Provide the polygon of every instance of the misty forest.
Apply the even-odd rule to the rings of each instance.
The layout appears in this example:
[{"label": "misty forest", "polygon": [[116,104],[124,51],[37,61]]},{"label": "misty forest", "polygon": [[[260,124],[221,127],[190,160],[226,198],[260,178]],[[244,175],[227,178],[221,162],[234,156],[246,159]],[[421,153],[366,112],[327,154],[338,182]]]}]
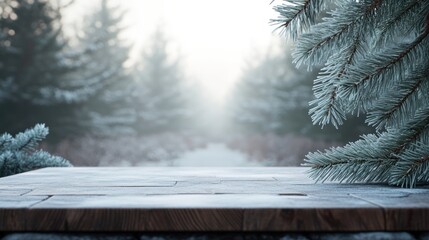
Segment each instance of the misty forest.
[{"label": "misty forest", "polygon": [[[381,76],[383,68],[376,68],[379,75],[365,78],[365,71],[400,54],[405,42],[390,53],[375,55],[373,62],[360,63],[370,53],[375,54],[369,46],[381,46],[401,32],[409,35],[400,39],[412,41],[420,30],[405,28],[394,21],[411,21],[413,16],[427,16],[427,1],[404,1],[409,5],[400,7],[387,1],[376,8],[386,11],[359,25],[355,19],[366,19],[374,10],[371,5],[381,1],[272,1],[262,1],[271,15],[259,21],[268,29],[267,44],[253,44],[253,48],[239,54],[239,63],[233,66],[239,74],[230,74],[233,84],[224,87],[225,93],[216,100],[206,92],[224,88],[222,76],[227,76],[228,71],[219,67],[215,70],[220,74],[192,74],[205,68],[191,62],[193,52],[183,50],[166,20],[159,16],[157,21],[139,23],[136,37],[131,37],[130,29],[136,29],[129,9],[117,0],[93,0],[91,5],[77,7],[85,1],[41,0],[0,0],[0,133],[4,133],[0,139],[0,175],[7,175],[39,167],[38,159],[46,159],[48,165],[61,166],[300,166],[309,152],[336,147],[322,159],[320,151],[307,156],[306,165],[323,170],[314,174],[321,179],[332,170],[347,176],[350,172],[329,168],[336,164],[332,157],[339,148],[364,136],[363,141],[370,141],[384,134],[383,130],[403,124],[405,120],[389,122],[378,118],[376,111],[391,111],[382,107],[385,102],[377,103],[375,93],[366,96],[364,90],[346,88],[354,84],[352,77],[367,79]],[[389,74],[412,74],[403,66],[413,60],[422,58],[421,53],[413,53],[396,69],[394,65]],[[225,35],[210,41],[215,53],[218,42],[235,42],[225,29]],[[372,28],[381,30],[382,40],[374,40],[362,34]],[[403,117],[420,110],[410,104],[402,108],[412,110],[396,113]],[[338,103],[329,102],[329,92],[343,90],[338,93]],[[238,54],[231,50],[219,58],[221,63]],[[423,39],[420,51],[427,50],[427,39]],[[22,162],[11,167],[6,167],[6,161]],[[222,26],[206,25],[222,33]],[[195,46],[194,52],[201,54],[206,50]],[[337,29],[347,29],[345,34],[333,33]],[[413,96],[417,102],[424,93],[421,89],[419,95]],[[424,26],[425,21],[407,25]],[[348,57],[346,65],[340,66],[342,59]],[[330,106],[334,108],[329,114],[323,113]],[[204,19],[193,19],[205,26]],[[375,91],[382,86],[370,85]],[[241,9],[233,9],[236,13],[239,17]],[[356,56],[349,57],[350,48]],[[318,45],[318,38],[326,42]],[[206,58],[214,58],[207,51]],[[425,134],[419,143],[424,140],[428,140]],[[376,17],[386,17],[379,22]],[[364,177],[357,181],[369,180]],[[337,84],[331,79],[339,79]]]}]

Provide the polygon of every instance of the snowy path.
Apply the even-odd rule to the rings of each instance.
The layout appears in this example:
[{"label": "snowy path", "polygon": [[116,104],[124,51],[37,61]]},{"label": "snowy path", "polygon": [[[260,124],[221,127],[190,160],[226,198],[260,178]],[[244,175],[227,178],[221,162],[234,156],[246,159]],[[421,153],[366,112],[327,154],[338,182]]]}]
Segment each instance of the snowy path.
[{"label": "snowy path", "polygon": [[222,143],[211,143],[206,148],[200,149],[186,153],[180,158],[175,160],[171,166],[190,166],[194,167],[211,166],[233,167],[252,166],[263,166],[261,163],[249,161],[245,155],[241,152],[230,149]]}]

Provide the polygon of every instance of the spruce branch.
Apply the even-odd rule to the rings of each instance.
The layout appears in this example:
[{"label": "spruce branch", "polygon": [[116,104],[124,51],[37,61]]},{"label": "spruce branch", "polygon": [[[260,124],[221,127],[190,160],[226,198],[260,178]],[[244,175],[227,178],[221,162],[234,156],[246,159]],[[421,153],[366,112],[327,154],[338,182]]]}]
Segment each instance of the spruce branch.
[{"label": "spruce branch", "polygon": [[411,188],[416,186],[420,182],[429,182],[429,151],[428,142],[424,143],[420,142],[415,144],[412,148],[406,151],[399,156],[401,160],[396,163],[391,172],[391,176],[388,182],[393,185],[398,185],[398,186]]},{"label": "spruce branch", "polygon": [[6,176],[32,170],[45,167],[67,167],[72,166],[68,161],[60,157],[53,156],[46,152],[41,150],[35,151],[38,142],[44,139],[48,133],[48,129],[42,124],[38,124],[33,128],[18,134],[14,137],[6,133],[0,137],[0,177]]},{"label": "spruce branch", "polygon": [[49,131],[48,128],[46,128],[44,124],[37,124],[34,128],[30,129],[28,129],[22,133],[18,133],[13,140],[11,144],[10,149],[14,151],[21,151],[30,152],[34,150],[34,148],[39,144],[37,143],[41,141],[48,135]]},{"label": "spruce branch", "polygon": [[401,31],[407,35],[409,34],[413,27],[415,27],[415,24],[402,24],[405,22],[412,22],[415,14],[422,8],[422,4],[426,4],[428,3],[421,0],[414,0],[410,1],[401,2],[397,1],[391,1],[389,2],[392,7],[391,7],[380,16],[388,16],[387,20],[382,18],[378,27],[380,29],[378,33],[378,38],[376,42],[376,46],[381,46],[386,44],[388,40],[393,38],[397,36],[400,31]]},{"label": "spruce branch", "polygon": [[392,154],[398,155],[404,151],[410,146],[420,141],[425,141],[425,138],[428,138],[429,124],[429,106],[425,105],[423,108],[419,108],[411,119],[401,126],[399,129],[395,128],[388,128],[387,131],[388,132],[395,137],[391,140],[394,144],[392,148]]},{"label": "spruce branch", "polygon": [[352,143],[350,143],[343,147],[332,148],[324,152],[309,153],[306,157],[304,166],[311,167],[310,173],[310,177],[318,181],[335,181],[352,183],[357,182],[387,182],[389,178],[389,171],[392,165],[397,161],[396,157],[391,158],[387,149],[387,146],[381,147],[385,144],[379,143],[380,137],[374,134],[370,134],[362,137],[362,139]]},{"label": "spruce branch", "polygon": [[274,9],[281,15],[276,19],[270,21],[275,25],[279,26],[275,29],[280,29],[286,33],[286,29],[288,29],[289,36],[295,41],[301,33],[307,29],[310,25],[314,24],[319,14],[325,7],[324,0],[284,0],[283,4],[275,6]]},{"label": "spruce branch", "polygon": [[359,140],[345,146],[307,154],[304,165],[311,167],[310,176],[318,181],[361,182],[381,182],[404,187],[413,187],[420,182],[429,182],[429,55],[429,1],[423,0],[378,0],[348,1],[337,1],[337,9],[320,23],[314,25],[298,39],[294,54],[294,60],[297,65],[306,64],[310,66],[326,62],[325,66],[316,80],[313,89],[316,99],[309,103],[312,107],[309,112],[314,123],[322,125],[329,124],[337,126],[343,122],[347,113],[367,113],[367,123],[378,130],[377,134],[365,135]]},{"label": "spruce branch", "polygon": [[404,80],[398,83],[390,90],[386,91],[375,103],[373,107],[369,112],[367,118],[367,123],[372,126],[376,127],[377,130],[381,130],[387,127],[389,128],[398,127],[404,124],[407,119],[415,112],[418,110],[419,106],[424,105],[424,103],[429,101],[429,96],[428,92],[429,86],[429,71],[426,64],[425,66],[421,66],[421,69],[416,70],[408,74]]},{"label": "spruce branch", "polygon": [[10,163],[13,163],[12,158],[13,160],[13,154],[11,151],[5,150],[7,151],[1,151],[0,154],[0,177],[9,175],[11,174],[7,174],[11,171],[7,169],[9,168],[14,165]]},{"label": "spruce branch", "polygon": [[68,161],[61,157],[56,156],[52,156],[52,155],[42,150],[38,150],[29,156],[26,155],[21,152],[16,154],[16,160],[14,163],[9,165],[13,167],[8,171],[13,174],[24,172],[46,167],[70,167],[72,166]]},{"label": "spruce branch", "polygon": [[379,52],[370,54],[364,58],[366,61],[361,61],[350,68],[348,74],[343,77],[341,85],[342,98],[353,100],[354,104],[352,111],[357,108],[361,108],[367,111],[374,103],[368,99],[373,98],[386,89],[391,89],[395,83],[400,81],[404,76],[412,64],[420,58],[420,53],[426,50],[429,43],[428,37],[429,31],[424,30],[414,41],[403,43],[398,43],[391,47],[387,47]]},{"label": "spruce branch", "polygon": [[369,1],[367,0],[362,3],[353,1],[345,5],[347,6],[342,6],[330,13],[330,17],[324,19],[324,21],[313,26],[308,33],[303,34],[301,38],[300,38],[293,54],[294,62],[299,66],[302,64],[311,65],[324,63],[329,58],[329,50],[336,49],[341,49],[348,45],[348,38],[354,38],[354,33],[359,32],[372,31],[375,12],[381,1]]},{"label": "spruce branch", "polygon": [[[371,134],[363,136],[361,140],[348,144],[343,147],[332,148],[323,152],[319,151],[314,153],[309,153],[306,157],[304,166],[311,167],[310,173],[310,177],[318,181],[335,181],[351,183],[358,182],[362,182],[366,183],[373,182],[378,182],[389,183],[395,185],[403,185],[409,187],[416,185],[417,181],[405,182],[409,178],[402,178],[402,180],[393,181],[393,169],[397,167],[403,160],[403,156],[407,156],[407,151],[420,142],[427,140],[429,135],[429,107],[418,111],[413,119],[408,122],[400,129],[389,129],[379,135]],[[428,178],[429,176],[423,174],[418,174],[417,176]]]},{"label": "spruce branch", "polygon": [[355,60],[360,52],[364,51],[360,48],[363,48],[361,41],[360,33],[356,33],[354,40],[351,45],[331,56],[327,63],[327,67],[324,67],[314,83],[313,91],[316,98],[310,102],[310,106],[314,106],[308,111],[311,117],[313,122],[323,126],[331,123],[336,128],[343,123],[343,120],[346,120],[345,110],[341,99],[338,99],[338,87],[342,76],[346,73],[347,69]]},{"label": "spruce branch", "polygon": [[12,135],[11,135],[7,133],[0,135],[0,152],[6,151],[6,150],[10,148],[10,144],[12,143],[13,139]]}]

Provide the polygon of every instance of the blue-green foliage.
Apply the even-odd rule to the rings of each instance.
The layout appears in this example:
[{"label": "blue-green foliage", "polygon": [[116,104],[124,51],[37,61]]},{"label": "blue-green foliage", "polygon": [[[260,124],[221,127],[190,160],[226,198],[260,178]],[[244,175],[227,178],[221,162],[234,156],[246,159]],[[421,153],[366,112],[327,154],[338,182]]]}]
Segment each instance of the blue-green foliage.
[{"label": "blue-green foliage", "polygon": [[[333,148],[327,151],[307,154],[306,165],[312,167],[310,175],[318,181],[363,182],[382,182],[404,187],[413,187],[420,182],[429,182],[429,176],[429,0],[337,0],[327,1],[299,0],[284,0],[282,4],[275,7],[280,16],[275,22],[297,42],[293,55],[296,65],[306,64],[310,67],[319,64],[326,64],[313,84],[315,100],[310,103],[311,108],[309,112],[314,124],[340,126],[348,114],[363,114],[367,116],[366,122],[378,130],[377,134],[362,136],[362,139],[343,147]],[[315,19],[323,12],[327,12],[327,17],[322,18],[318,24]]]},{"label": "blue-green foliage", "polygon": [[61,157],[53,156],[42,150],[36,150],[37,144],[48,135],[49,129],[42,124],[38,124],[33,128],[18,134],[14,137],[7,133],[0,136],[0,177],[2,177],[45,167],[68,167],[72,165],[69,162]]}]

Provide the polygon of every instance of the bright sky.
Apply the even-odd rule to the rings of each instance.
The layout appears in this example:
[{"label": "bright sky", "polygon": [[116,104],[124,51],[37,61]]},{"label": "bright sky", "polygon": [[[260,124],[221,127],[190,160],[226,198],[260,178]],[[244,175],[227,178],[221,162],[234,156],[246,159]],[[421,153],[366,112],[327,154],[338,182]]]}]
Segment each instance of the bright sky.
[{"label": "bright sky", "polygon": [[[165,32],[172,43],[172,49],[179,52],[185,61],[183,65],[188,76],[201,86],[204,94],[217,102],[222,103],[236,80],[238,79],[245,61],[255,56],[255,52],[264,52],[278,33],[273,33],[274,27],[269,25],[269,20],[277,16],[270,4],[271,0],[219,0],[213,1],[201,0],[110,0],[112,4],[128,11],[124,24],[129,26],[123,37],[128,42],[135,44],[131,54],[132,59],[137,58],[141,47],[145,44],[158,26],[163,26]],[[91,12],[91,8],[99,4],[99,0],[75,0],[75,4],[66,16],[66,21],[70,23],[81,19],[82,14]]]}]

